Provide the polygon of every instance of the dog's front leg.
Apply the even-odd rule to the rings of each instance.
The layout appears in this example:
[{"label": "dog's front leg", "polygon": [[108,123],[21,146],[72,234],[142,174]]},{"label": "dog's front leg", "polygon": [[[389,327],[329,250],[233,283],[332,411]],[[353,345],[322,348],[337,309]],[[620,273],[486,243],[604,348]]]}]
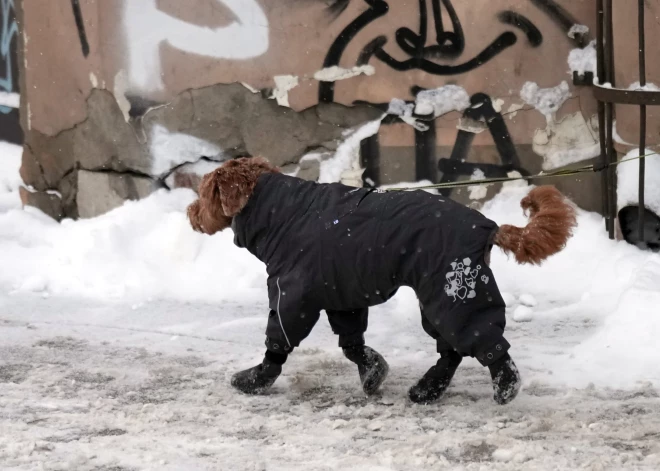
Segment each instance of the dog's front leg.
[{"label": "dog's front leg", "polygon": [[282,372],[282,366],[286,361],[288,356],[303,339],[308,336],[319,317],[319,312],[304,312],[293,315],[287,315],[283,312],[271,310],[269,316],[266,334],[266,345],[267,349],[262,363],[246,370],[234,374],[231,380],[231,385],[238,390],[246,394],[263,394],[272,386]]}]

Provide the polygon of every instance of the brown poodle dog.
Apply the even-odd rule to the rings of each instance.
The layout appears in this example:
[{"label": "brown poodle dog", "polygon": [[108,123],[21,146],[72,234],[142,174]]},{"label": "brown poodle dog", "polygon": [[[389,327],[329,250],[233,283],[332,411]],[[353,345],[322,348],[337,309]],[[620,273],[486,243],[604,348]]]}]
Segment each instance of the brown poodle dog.
[{"label": "brown poodle dog", "polygon": [[232,226],[237,246],[246,248],[267,265],[270,309],[267,331],[267,351],[263,363],[233,376],[232,385],[244,393],[262,393],[275,382],[289,353],[308,335],[319,317],[319,311],[325,310],[347,358],[357,364],[363,389],[368,395],[378,390],[389,370],[384,358],[364,344],[368,307],[388,301],[400,286],[412,286],[420,301],[423,329],[436,340],[441,359],[409,391],[410,400],[424,404],[442,397],[464,355],[473,357],[490,370],[496,403],[506,404],[516,397],[520,387],[520,374],[508,353],[509,343],[503,338],[505,305],[488,264],[493,244],[513,255],[518,263],[538,264],[563,249],[576,224],[575,210],[554,187],[544,186],[533,189],[520,203],[531,219],[525,228],[508,225],[498,226],[478,212],[443,197],[420,191],[390,192],[349,187],[338,184],[318,184],[283,175],[263,158],[241,158],[229,161],[203,178],[199,188],[199,198],[187,210],[193,229],[210,235]]}]

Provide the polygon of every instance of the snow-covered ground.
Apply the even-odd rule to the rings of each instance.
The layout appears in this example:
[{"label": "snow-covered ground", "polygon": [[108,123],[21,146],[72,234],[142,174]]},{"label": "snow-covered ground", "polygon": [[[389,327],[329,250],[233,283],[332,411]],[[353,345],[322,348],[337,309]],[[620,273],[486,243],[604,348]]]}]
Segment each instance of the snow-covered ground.
[{"label": "snow-covered ground", "polygon": [[[462,364],[446,397],[434,406],[417,406],[406,401],[406,391],[436,360],[433,341],[422,332],[414,293],[405,289],[387,305],[373,309],[366,340],[390,361],[390,375],[378,397],[363,398],[354,366],[343,358],[325,318],[292,356],[270,394],[251,398],[237,394],[227,384],[231,374],[261,360],[267,311],[264,268],[246,252],[233,246],[231,232],[210,237],[191,232],[183,211],[194,195],[189,191],[162,192],[92,220],[56,224],[34,209],[21,210],[17,195],[19,150],[3,144],[0,148],[0,464],[2,470],[358,470],[371,471],[423,469],[510,470],[515,469],[660,469],[660,352],[656,342],[660,335],[660,257],[607,238],[601,217],[580,212],[578,231],[566,250],[540,267],[520,267],[495,250],[493,270],[509,304],[507,336],[524,379],[524,390],[512,404],[502,407],[492,402],[488,371],[470,358]],[[525,224],[518,203],[527,189],[507,188],[483,210],[499,223]]]}]

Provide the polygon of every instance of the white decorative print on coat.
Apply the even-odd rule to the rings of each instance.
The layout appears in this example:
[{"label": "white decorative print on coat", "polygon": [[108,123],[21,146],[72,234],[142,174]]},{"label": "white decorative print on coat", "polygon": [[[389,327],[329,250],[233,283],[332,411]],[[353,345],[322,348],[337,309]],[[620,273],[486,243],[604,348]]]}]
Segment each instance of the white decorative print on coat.
[{"label": "white decorative print on coat", "polygon": [[[451,263],[452,269],[445,274],[446,282],[444,289],[446,294],[453,297],[453,301],[476,298],[476,285],[479,273],[482,269],[481,265],[477,265],[472,269],[472,262],[469,258],[465,258],[459,262],[458,259]],[[489,281],[489,277],[485,275],[481,275],[481,281],[486,285]]]}]

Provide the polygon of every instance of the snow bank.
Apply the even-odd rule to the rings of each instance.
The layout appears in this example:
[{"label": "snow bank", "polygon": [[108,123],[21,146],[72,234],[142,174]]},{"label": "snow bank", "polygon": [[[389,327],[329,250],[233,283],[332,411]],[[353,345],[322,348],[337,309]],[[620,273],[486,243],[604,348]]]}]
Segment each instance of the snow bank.
[{"label": "snow bank", "polygon": [[[170,299],[188,302],[235,302],[249,306],[266,300],[266,275],[264,266],[246,251],[234,246],[231,230],[210,237],[192,232],[185,215],[185,209],[195,196],[191,190],[183,190],[160,191],[140,202],[131,202],[98,218],[57,223],[34,209],[19,210],[14,207],[0,211],[0,288],[4,293],[36,293],[42,296],[65,295],[107,301],[138,302],[154,299]],[[569,335],[560,351],[553,349],[546,354],[538,353],[543,348],[536,348],[533,360],[534,370],[526,372],[529,380],[584,386],[591,382],[616,387],[635,387],[640,380],[660,384],[660,351],[654,343],[660,335],[660,317],[657,312],[660,296],[660,256],[640,251],[626,243],[608,240],[601,216],[580,211],[578,230],[564,251],[548,260],[542,267],[520,266],[497,249],[493,251],[492,266],[499,286],[508,304],[509,329],[528,329],[537,338],[568,325],[590,326],[584,338]],[[385,308],[389,313],[387,331],[375,321],[369,333],[377,339],[391,331],[393,322],[407,334],[405,342],[420,341],[419,310],[413,291],[404,288]],[[484,205],[483,212],[496,222],[523,225],[527,222],[518,204],[529,187],[503,188],[497,197]],[[3,164],[14,158],[11,178],[2,172],[4,185],[14,188],[20,183],[16,176],[18,148],[4,146]],[[353,135],[338,156],[347,155],[364,136]],[[517,356],[528,349],[524,342],[516,342],[511,353]],[[377,129],[377,121],[358,132],[367,135]],[[337,168],[325,169],[335,179],[343,165],[336,162]],[[633,162],[620,166],[620,171],[636,172]]]},{"label": "snow bank", "polygon": [[[593,333],[575,346],[542,359],[534,359],[538,367],[546,366],[553,376],[551,380],[582,388],[590,383],[618,388],[638,386],[637,381],[648,381],[660,386],[660,351],[656,347],[656,340],[660,334],[660,317],[657,313],[660,291],[657,281],[660,276],[660,256],[639,250],[625,242],[608,240],[602,218],[596,214],[579,211],[578,228],[564,251],[551,258],[540,267],[516,265],[497,249],[493,251],[493,269],[499,286],[509,297],[524,294],[519,304],[531,295],[537,304],[530,322],[540,330],[571,322],[593,324]],[[485,214],[500,224],[524,225],[526,220],[517,206],[526,189],[504,189],[497,198],[487,203],[484,208]],[[516,312],[515,306],[510,305],[512,317]]]},{"label": "snow bank", "polygon": [[102,299],[111,299],[164,297],[182,300],[218,302],[227,300],[248,301],[261,294],[266,279],[264,267],[247,253],[233,246],[231,230],[210,238],[193,232],[185,215],[185,208],[196,196],[189,190],[160,191],[143,201],[132,202],[95,219],[74,221],[66,220],[60,225],[31,207],[23,211],[13,210],[0,215],[0,258],[3,267],[13,267],[0,271],[0,285],[9,291],[78,296]]},{"label": "snow bank", "polygon": [[10,209],[20,208],[21,204],[18,191],[19,187],[23,184],[19,172],[22,154],[22,147],[20,146],[0,141],[0,212],[6,211]]},{"label": "snow bank", "polygon": [[[629,205],[634,205],[638,204],[639,176],[639,149],[634,149],[625,156],[617,167],[618,186],[617,193],[617,204],[618,210]],[[645,206],[656,214],[660,215],[660,155],[649,149],[644,152],[647,156],[645,159]]]}]

